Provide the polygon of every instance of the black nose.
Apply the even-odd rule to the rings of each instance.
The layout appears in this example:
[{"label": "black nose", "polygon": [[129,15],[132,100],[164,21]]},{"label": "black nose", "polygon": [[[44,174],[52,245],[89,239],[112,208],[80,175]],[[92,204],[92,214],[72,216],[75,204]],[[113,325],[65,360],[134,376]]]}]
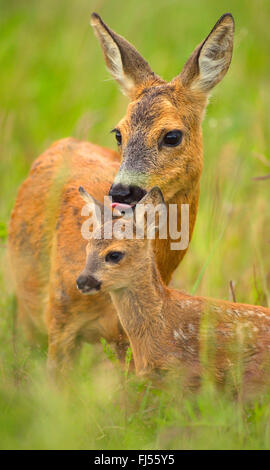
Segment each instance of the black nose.
[{"label": "black nose", "polygon": [[109,194],[112,198],[112,202],[116,202],[128,204],[135,204],[140,201],[145,194],[146,194],[146,190],[143,189],[137,186],[128,186],[120,184],[113,184],[110,189]]},{"label": "black nose", "polygon": [[95,278],[93,276],[81,274],[77,279],[76,281],[78,289],[82,291],[83,292],[87,292],[93,289],[98,290],[100,290],[101,284],[102,283]]}]

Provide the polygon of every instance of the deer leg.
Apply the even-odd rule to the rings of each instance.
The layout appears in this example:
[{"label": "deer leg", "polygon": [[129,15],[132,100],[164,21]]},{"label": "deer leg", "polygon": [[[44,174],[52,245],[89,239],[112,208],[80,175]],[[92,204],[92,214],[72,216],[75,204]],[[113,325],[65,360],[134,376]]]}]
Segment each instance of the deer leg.
[{"label": "deer leg", "polygon": [[52,377],[69,370],[73,367],[75,360],[79,353],[81,348],[80,327],[71,315],[67,312],[62,312],[55,315],[56,311],[54,309],[54,318],[49,322],[48,351],[48,356],[47,365],[49,373]]},{"label": "deer leg", "polygon": [[49,336],[49,345],[48,352],[47,367],[49,374],[52,378],[57,378],[58,375],[64,374],[73,368],[74,363],[80,351],[81,347],[81,342],[78,337],[74,334],[71,335],[69,331],[64,330],[60,335],[58,330],[51,330]]},{"label": "deer leg", "polygon": [[40,321],[37,325],[36,318],[30,315],[30,309],[26,303],[21,301],[19,297],[18,302],[16,316],[18,320],[18,324],[23,325],[24,334],[27,340],[32,348],[36,348],[38,349],[47,347],[47,333],[44,327]]}]

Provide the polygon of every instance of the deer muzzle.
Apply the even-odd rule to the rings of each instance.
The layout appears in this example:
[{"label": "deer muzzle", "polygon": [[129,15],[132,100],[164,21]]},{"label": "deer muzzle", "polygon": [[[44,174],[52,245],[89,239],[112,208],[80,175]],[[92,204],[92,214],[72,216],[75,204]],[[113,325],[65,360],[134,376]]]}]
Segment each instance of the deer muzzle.
[{"label": "deer muzzle", "polygon": [[101,281],[98,280],[94,277],[90,275],[81,274],[77,279],[76,281],[77,287],[81,293],[86,294],[94,294],[101,289]]}]

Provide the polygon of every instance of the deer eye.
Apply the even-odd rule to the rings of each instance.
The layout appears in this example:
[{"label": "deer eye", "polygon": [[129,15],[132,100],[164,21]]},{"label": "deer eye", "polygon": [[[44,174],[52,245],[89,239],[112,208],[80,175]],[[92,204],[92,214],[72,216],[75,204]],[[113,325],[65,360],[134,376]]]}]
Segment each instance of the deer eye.
[{"label": "deer eye", "polygon": [[166,146],[174,147],[180,144],[182,140],[183,136],[183,135],[182,131],[178,130],[174,130],[169,132],[164,136],[163,140],[163,144]]},{"label": "deer eye", "polygon": [[115,137],[118,145],[121,145],[122,141],[122,137],[121,133],[118,129],[114,129],[110,132],[114,132],[115,133]]},{"label": "deer eye", "polygon": [[124,257],[124,253],[122,252],[117,251],[113,251],[108,253],[107,254],[104,261],[116,264]]}]

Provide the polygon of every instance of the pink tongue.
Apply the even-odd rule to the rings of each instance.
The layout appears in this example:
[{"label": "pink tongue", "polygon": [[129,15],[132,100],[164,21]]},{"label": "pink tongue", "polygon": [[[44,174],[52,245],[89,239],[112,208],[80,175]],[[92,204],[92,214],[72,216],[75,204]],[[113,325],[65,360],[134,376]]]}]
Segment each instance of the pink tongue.
[{"label": "pink tongue", "polygon": [[115,203],[111,203],[111,205],[112,209],[117,208],[119,210],[123,209],[124,210],[128,208],[128,209],[132,207],[131,205],[122,203],[114,202]]}]

